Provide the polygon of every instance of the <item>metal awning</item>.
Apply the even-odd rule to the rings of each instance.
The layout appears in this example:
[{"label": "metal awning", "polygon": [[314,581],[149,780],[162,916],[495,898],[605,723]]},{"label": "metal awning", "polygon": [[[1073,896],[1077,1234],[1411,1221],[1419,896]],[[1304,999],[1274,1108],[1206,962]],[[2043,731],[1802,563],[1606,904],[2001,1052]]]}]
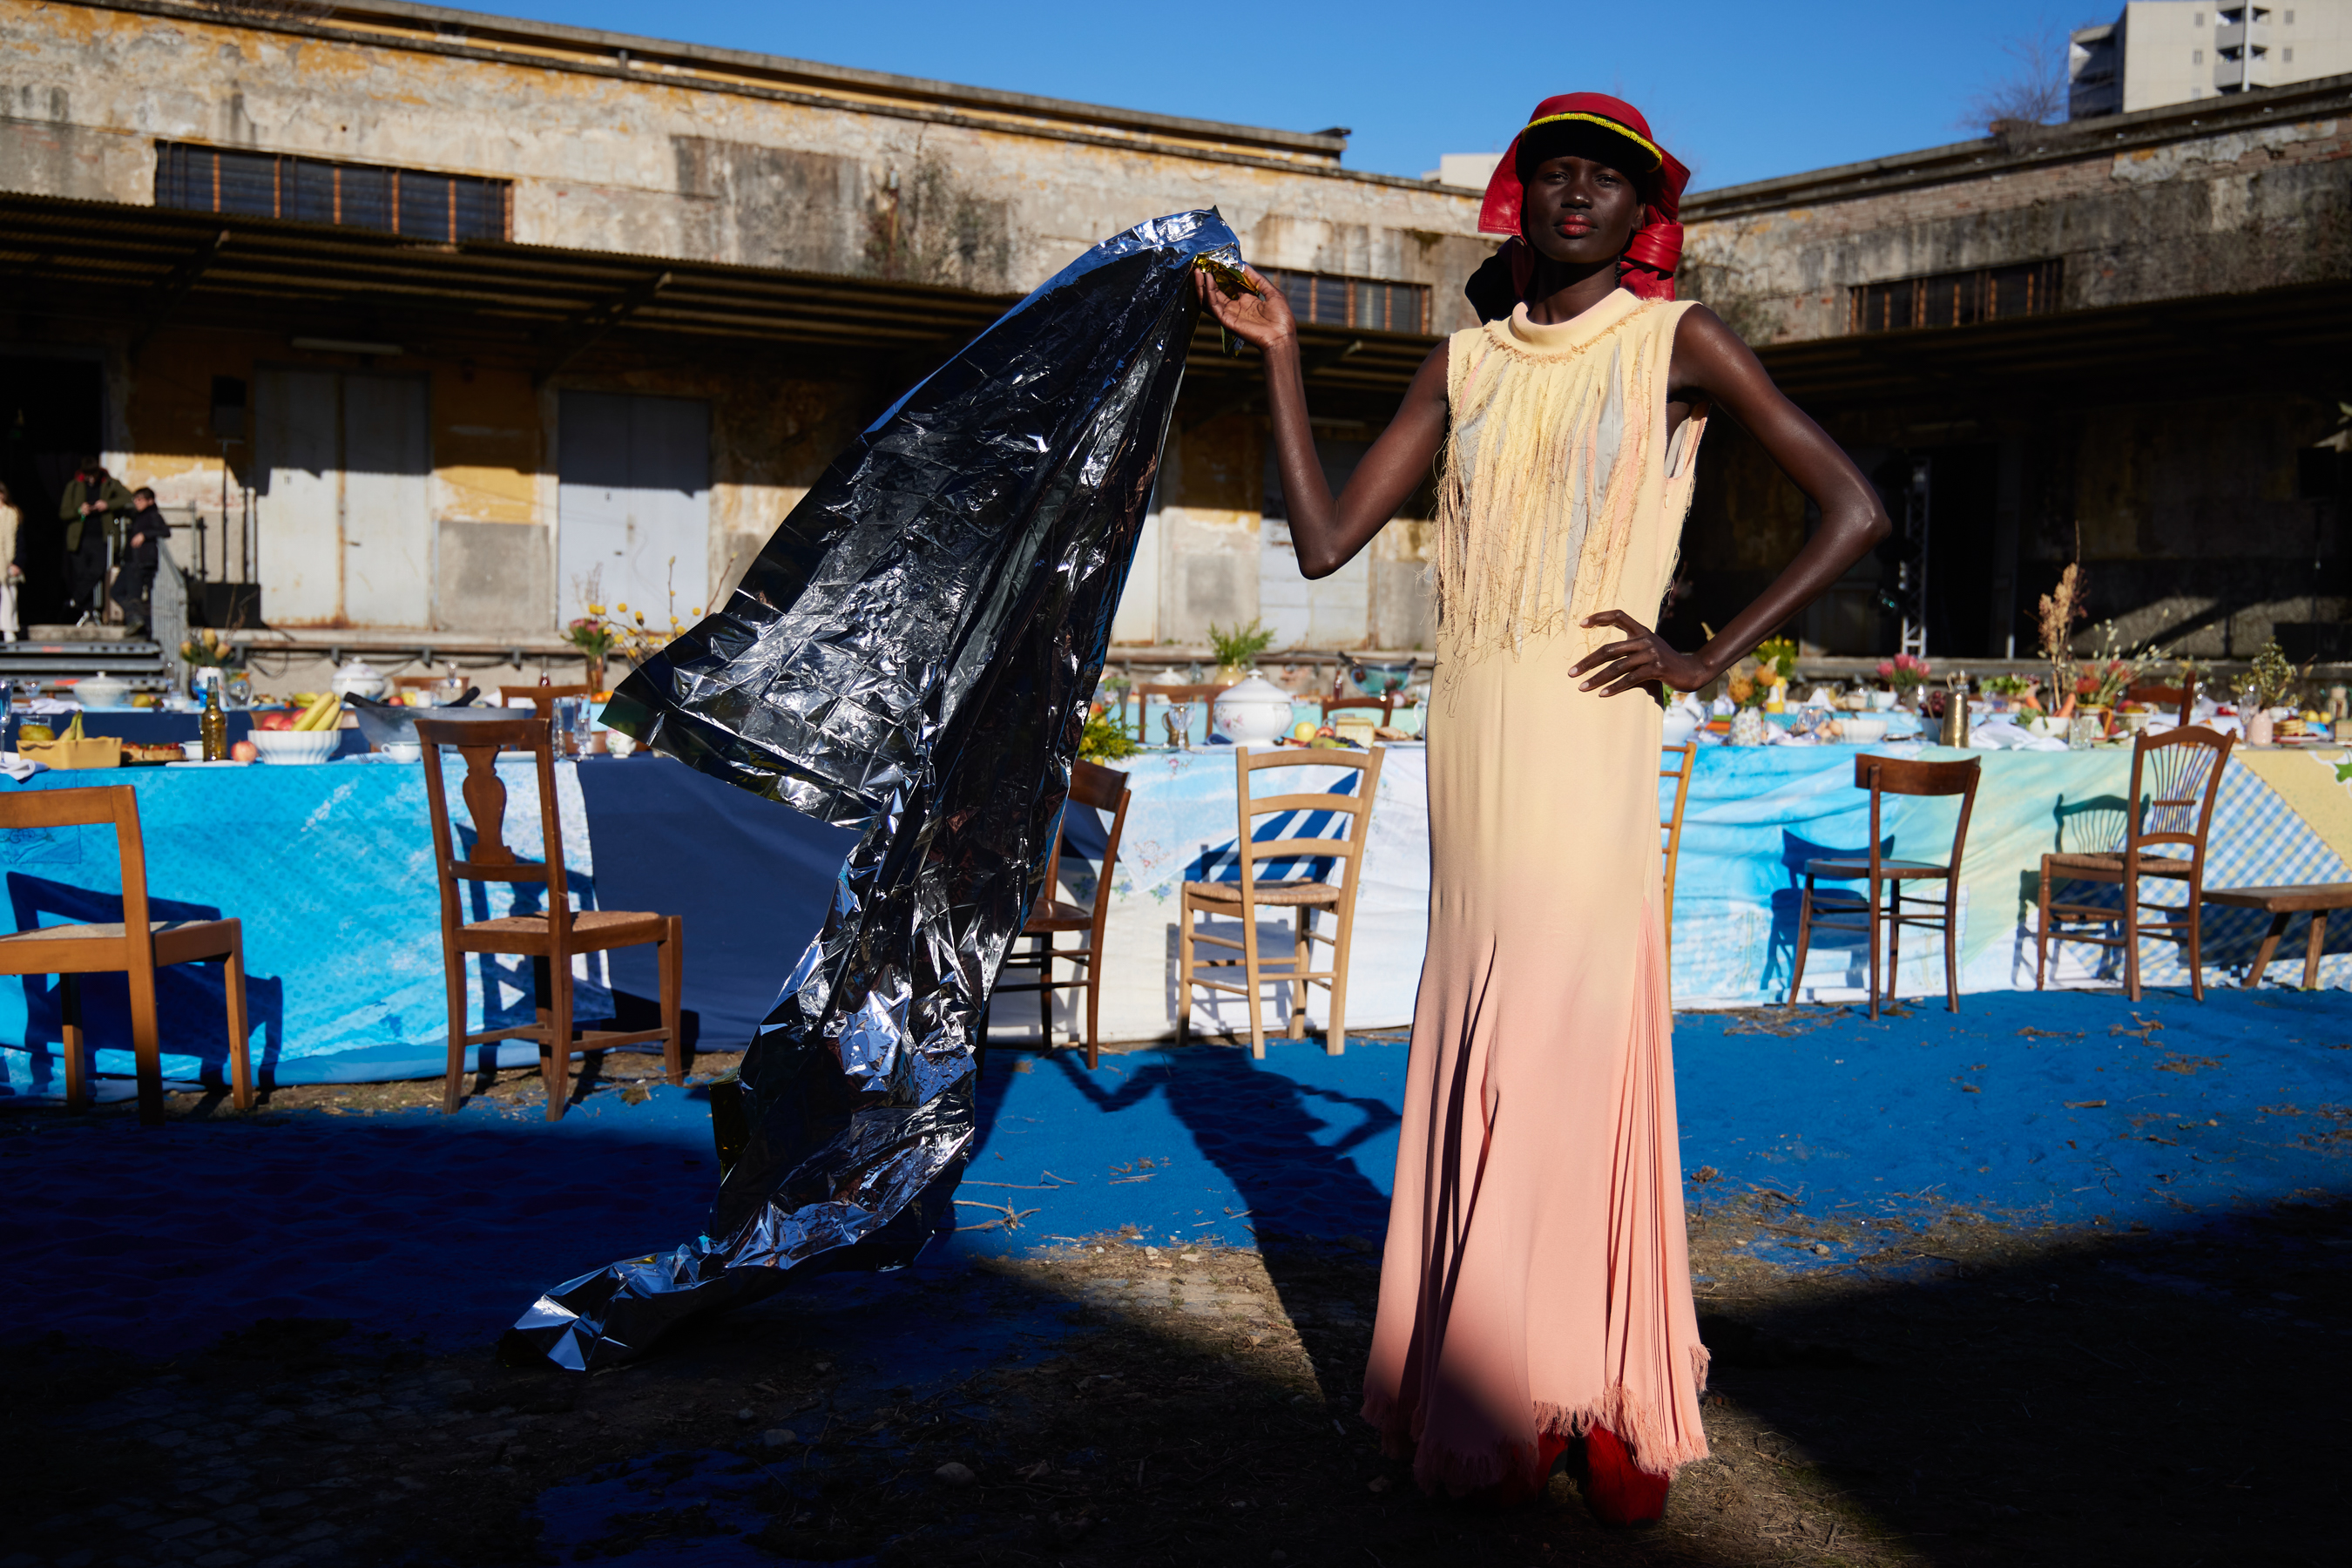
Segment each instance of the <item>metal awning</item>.
[{"label": "metal awning", "polygon": [[[397,346],[408,354],[527,365],[543,377],[605,353],[659,358],[708,355],[729,345],[838,360],[844,351],[905,358],[914,374],[970,340],[1018,300],[898,279],[848,277],[497,242],[431,243],[355,227],[0,193],[0,280],[16,312],[131,331],[133,352],[162,329],[262,330],[312,340]],[[1301,331],[1317,384],[1394,398],[1436,339],[1317,326]],[[1221,395],[1256,365],[1218,355],[1213,325],[1195,342],[1196,395]]]}]

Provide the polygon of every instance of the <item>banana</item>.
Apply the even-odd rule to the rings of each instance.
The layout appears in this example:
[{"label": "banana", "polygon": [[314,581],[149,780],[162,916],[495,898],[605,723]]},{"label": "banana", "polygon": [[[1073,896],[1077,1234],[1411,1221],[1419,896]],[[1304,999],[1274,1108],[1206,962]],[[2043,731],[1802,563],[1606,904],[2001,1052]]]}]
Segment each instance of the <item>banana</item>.
[{"label": "banana", "polygon": [[294,723],[293,729],[298,731],[316,731],[332,727],[339,722],[341,714],[341,698],[331,692],[320,696]]}]

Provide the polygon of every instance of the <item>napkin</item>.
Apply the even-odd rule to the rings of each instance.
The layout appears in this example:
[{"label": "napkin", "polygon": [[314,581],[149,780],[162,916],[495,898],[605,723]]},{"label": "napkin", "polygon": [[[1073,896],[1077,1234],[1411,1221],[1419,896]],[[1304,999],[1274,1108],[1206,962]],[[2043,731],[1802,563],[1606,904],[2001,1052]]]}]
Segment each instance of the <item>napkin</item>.
[{"label": "napkin", "polygon": [[49,771],[49,765],[42,762],[25,757],[16,752],[0,752],[0,772],[4,772],[15,782],[22,783],[39,772]]}]

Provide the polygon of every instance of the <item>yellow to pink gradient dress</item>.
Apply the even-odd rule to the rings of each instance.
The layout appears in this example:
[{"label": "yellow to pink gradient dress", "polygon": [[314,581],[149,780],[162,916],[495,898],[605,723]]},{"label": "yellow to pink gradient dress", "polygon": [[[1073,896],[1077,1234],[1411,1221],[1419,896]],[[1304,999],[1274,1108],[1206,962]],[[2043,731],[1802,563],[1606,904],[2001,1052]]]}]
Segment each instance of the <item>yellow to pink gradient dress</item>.
[{"label": "yellow to pink gradient dress", "polygon": [[1686,305],[1641,300],[1622,289],[1570,322],[1548,327],[1515,318],[1454,334],[1448,346],[1451,426],[1439,487],[1437,676],[1428,726],[1432,869],[1429,943],[1416,1008],[1401,1143],[1363,1412],[1428,1489],[1457,1492],[1534,1476],[1541,1436],[1611,1428],[1644,1470],[1664,1474],[1707,1453],[1697,1405],[1706,1368],[1688,1279],[1664,941],[1657,785],[1661,712],[1648,697],[1580,691],[1570,668],[1617,631],[1579,626],[1591,613],[1618,607],[1652,626],[1673,569],[1703,421],[1695,415],[1669,436],[1665,394],[1675,326]]}]

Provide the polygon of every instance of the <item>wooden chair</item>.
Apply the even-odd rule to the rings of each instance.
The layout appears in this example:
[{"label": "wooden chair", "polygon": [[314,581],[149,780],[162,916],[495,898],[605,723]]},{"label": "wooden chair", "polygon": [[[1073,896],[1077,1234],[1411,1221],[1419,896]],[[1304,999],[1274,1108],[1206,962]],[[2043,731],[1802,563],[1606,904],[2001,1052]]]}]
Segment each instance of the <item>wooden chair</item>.
[{"label": "wooden chair", "polygon": [[[2138,942],[2145,935],[2175,942],[2185,946],[2193,997],[2203,1001],[2200,914],[2208,837],[2222,774],[2234,738],[2204,727],[2182,726],[2155,736],[2144,731],[2136,737],[2123,848],[2120,853],[2050,853],[2042,857],[2038,904],[2036,989],[2042,988],[2049,946],[2053,940],[2122,948],[2126,990],[2130,1001],[2140,1000]],[[2186,884],[2187,906],[2175,920],[2145,921],[2141,911],[2173,908],[2143,901],[2138,891],[2141,878],[2158,878]],[[2103,883],[2122,888],[2121,908],[2053,900],[2053,884],[2066,881]],[[2074,927],[2123,925],[2121,937],[2095,935],[2079,929],[2053,930],[2053,921]],[[2182,847],[2187,854],[2147,853],[2153,847]]]},{"label": "wooden chair", "polygon": [[17,791],[0,796],[0,830],[111,825],[115,831],[125,911],[122,921],[39,927],[0,937],[0,975],[58,975],[68,1108],[79,1110],[85,1104],[84,1057],[78,977],[84,973],[123,972],[128,978],[140,1118],[144,1125],[160,1125],[163,1116],[155,972],[159,966],[207,962],[223,963],[234,1102],[241,1110],[254,1105],[240,921],[234,918],[205,921],[151,921],[135,788],[127,784]]},{"label": "wooden chair", "polygon": [[1395,693],[1385,693],[1379,696],[1361,696],[1321,699],[1320,705],[1323,722],[1329,723],[1336,712],[1355,709],[1370,709],[1378,710],[1378,723],[1384,726],[1391,723],[1397,702]]},{"label": "wooden chair", "polygon": [[[1181,890],[1179,937],[1179,1044],[1187,1037],[1193,987],[1243,994],[1248,1001],[1252,1056],[1265,1058],[1261,987],[1266,981],[1295,986],[1288,1037],[1304,1038],[1308,985],[1324,984],[1331,999],[1326,1052],[1336,1057],[1344,1051],[1344,1013],[1353,914],[1360,879],[1362,854],[1384,752],[1377,746],[1365,752],[1339,750],[1236,751],[1238,881],[1185,881]],[[1264,769],[1303,766],[1341,767],[1358,771],[1355,792],[1255,795],[1252,777]],[[1346,838],[1288,837],[1267,840],[1253,837],[1254,819],[1272,815],[1328,813],[1349,818]],[[1296,910],[1296,945],[1286,972],[1263,973],[1256,925],[1262,908]],[[1328,860],[1339,880],[1260,880],[1256,867],[1263,860]],[[1195,931],[1196,914],[1238,918],[1243,928],[1240,941]],[[1242,983],[1199,977],[1196,969],[1244,968]],[[1196,960],[1199,942],[1239,951],[1240,958]],[[1312,918],[1317,910],[1330,910],[1336,918],[1333,935],[1316,932]],[[1313,969],[1312,944],[1319,941],[1334,949],[1328,969]]]},{"label": "wooden chair", "polygon": [[507,706],[516,698],[529,698],[539,719],[551,723],[554,716],[554,702],[559,698],[593,696],[592,687],[584,684],[560,685],[499,686],[499,706]]},{"label": "wooden chair", "polygon": [[2193,673],[2185,676],[2179,687],[2157,683],[2134,684],[2126,693],[2127,700],[2146,704],[2177,704],[2178,724],[2188,727],[2192,721],[2198,683]]},{"label": "wooden chair", "polygon": [[[1957,1013],[1958,901],[1965,842],[1980,772],[1980,761],[1931,763],[1895,759],[1864,753],[1855,759],[1855,785],[1870,792],[1869,847],[1865,857],[1808,859],[1789,1002],[1793,1005],[1801,982],[1811,934],[1818,929],[1865,931],[1869,944],[1869,1018],[1876,1020],[1881,1004],[1879,929],[1887,925],[1885,1002],[1894,1002],[1899,970],[1899,935],[1905,923],[1943,930],[1948,1011]],[[1884,795],[1927,797],[1959,796],[1961,801],[1948,863],[1885,858],[1882,828]],[[1947,889],[1941,900],[1907,895],[1904,885],[1912,880],[1941,880]],[[1839,889],[1815,889],[1816,879],[1866,880],[1867,895]],[[1906,904],[1937,905],[1941,913],[1906,912]],[[1891,884],[1892,899],[1882,902],[1880,885]]]},{"label": "wooden chair", "polygon": [[[551,727],[545,720],[520,714],[511,721],[454,721],[418,718],[441,894],[443,942],[449,1016],[449,1048],[444,1111],[459,1109],[466,1051],[469,1047],[513,1037],[538,1041],[549,1121],[562,1118],[569,1099],[571,1056],[659,1040],[669,1083],[682,1082],[679,1013],[683,972],[681,918],[656,913],[570,909],[554,782]],[[572,955],[647,943],[658,946],[661,1027],[637,1031],[574,1031]],[[536,1020],[533,1025],[468,1032],[465,960],[467,953],[521,955],[533,960]],[[541,807],[541,862],[520,862],[504,841],[506,791],[494,767],[500,749],[530,752],[536,763]],[[546,910],[466,923],[459,884],[464,881],[540,885],[546,889]],[[443,747],[457,751],[467,767],[460,790],[478,836],[470,859],[457,859],[442,772]]]},{"label": "wooden chair", "polygon": [[[1038,969],[1038,981],[997,984],[996,994],[1036,992],[1041,1001],[1041,1039],[1051,1045],[1052,994],[1056,989],[1085,990],[1087,1003],[1084,1043],[1088,1070],[1098,1066],[1100,972],[1112,878],[1131,795],[1126,773],[1079,760],[1074,763],[1067,799],[1070,805],[1112,814],[1090,906],[1081,907],[1059,898],[1059,868],[1065,835],[1057,834],[1042,889],[1021,934],[1032,941],[1031,952],[1006,957],[1005,965]],[[1085,931],[1084,945],[1065,951],[1055,946],[1058,934]],[[1055,981],[1052,967],[1057,961],[1084,971],[1084,977]]]},{"label": "wooden chair", "polygon": [[1661,766],[1660,779],[1675,781],[1675,799],[1670,814],[1661,818],[1664,870],[1664,947],[1670,986],[1673,935],[1673,912],[1682,826],[1697,750],[1696,742],[1687,742],[1678,746],[1662,748],[1662,758],[1678,759],[1673,766]]},{"label": "wooden chair", "polygon": [[1196,702],[1202,704],[1204,712],[1216,697],[1229,688],[1217,684],[1142,684],[1132,688],[1136,705],[1135,737],[1139,742],[1150,743],[1147,727],[1149,700],[1155,696],[1171,702]]}]

